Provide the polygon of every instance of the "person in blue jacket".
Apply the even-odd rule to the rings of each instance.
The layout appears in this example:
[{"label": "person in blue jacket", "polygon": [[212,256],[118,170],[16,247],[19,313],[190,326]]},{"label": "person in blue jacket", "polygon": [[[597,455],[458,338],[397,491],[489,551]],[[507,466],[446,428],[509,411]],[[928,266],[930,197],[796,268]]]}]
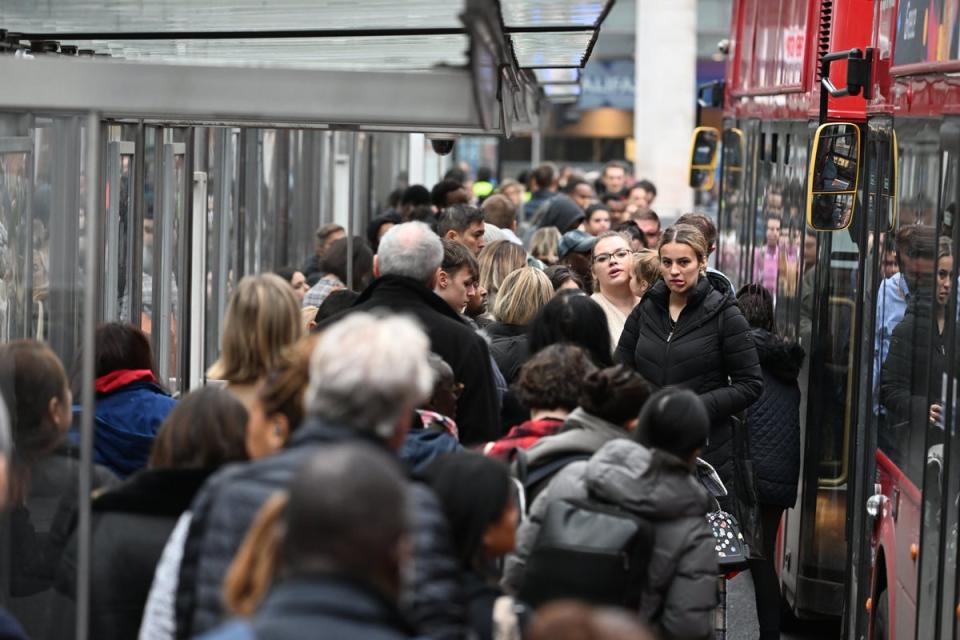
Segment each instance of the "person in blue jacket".
[{"label": "person in blue jacket", "polygon": [[[131,325],[119,323],[107,323],[98,327],[95,338],[96,409],[95,414],[95,462],[108,468],[123,479],[146,466],[154,439],[162,423],[175,406],[175,401],[158,382],[153,355],[148,337],[139,329]],[[80,406],[74,406],[75,425],[79,424]],[[75,428],[71,433],[73,439],[79,438]]]}]

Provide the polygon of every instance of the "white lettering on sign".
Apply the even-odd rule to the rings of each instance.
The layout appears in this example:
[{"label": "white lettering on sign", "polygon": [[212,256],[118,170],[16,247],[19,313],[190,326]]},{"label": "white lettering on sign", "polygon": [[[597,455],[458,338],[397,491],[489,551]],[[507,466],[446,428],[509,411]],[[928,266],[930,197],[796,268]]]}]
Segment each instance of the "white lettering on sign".
[{"label": "white lettering on sign", "polygon": [[805,31],[798,29],[789,29],[784,32],[783,48],[784,60],[787,62],[797,62],[803,60],[805,48]]},{"label": "white lettering on sign", "polygon": [[916,36],[917,10],[916,8],[912,8],[907,13],[905,22],[903,40],[913,40]]}]

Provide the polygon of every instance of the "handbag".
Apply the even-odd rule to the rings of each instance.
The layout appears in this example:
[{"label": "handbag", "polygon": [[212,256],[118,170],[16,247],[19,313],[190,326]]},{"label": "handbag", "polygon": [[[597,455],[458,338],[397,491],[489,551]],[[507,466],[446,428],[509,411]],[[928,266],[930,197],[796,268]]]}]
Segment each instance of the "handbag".
[{"label": "handbag", "polygon": [[718,566],[722,575],[727,575],[746,570],[750,552],[749,546],[745,540],[736,518],[726,511],[718,510],[705,515],[716,542],[715,549],[717,553]]}]

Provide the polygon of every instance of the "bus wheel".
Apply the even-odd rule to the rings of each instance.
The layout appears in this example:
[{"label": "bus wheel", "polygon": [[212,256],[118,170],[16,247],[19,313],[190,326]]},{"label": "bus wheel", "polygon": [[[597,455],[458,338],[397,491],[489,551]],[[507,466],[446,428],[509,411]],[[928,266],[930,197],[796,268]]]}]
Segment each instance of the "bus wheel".
[{"label": "bus wheel", "polygon": [[889,604],[887,591],[885,587],[877,596],[875,602],[874,615],[872,627],[872,640],[888,640],[890,636],[889,629]]}]

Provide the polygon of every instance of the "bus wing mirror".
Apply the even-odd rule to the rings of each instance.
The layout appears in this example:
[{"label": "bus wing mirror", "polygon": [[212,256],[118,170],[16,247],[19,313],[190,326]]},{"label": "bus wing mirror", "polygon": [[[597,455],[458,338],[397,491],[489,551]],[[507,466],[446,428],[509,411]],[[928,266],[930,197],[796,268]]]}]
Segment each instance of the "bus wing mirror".
[{"label": "bus wing mirror", "polygon": [[698,127],[693,130],[690,154],[689,184],[691,188],[701,191],[710,191],[714,185],[720,135],[718,130],[713,127]]},{"label": "bus wing mirror", "polygon": [[845,229],[852,223],[857,202],[860,150],[860,131],[858,125],[851,123],[826,123],[816,130],[807,178],[807,223],[817,231],[835,231]]}]

